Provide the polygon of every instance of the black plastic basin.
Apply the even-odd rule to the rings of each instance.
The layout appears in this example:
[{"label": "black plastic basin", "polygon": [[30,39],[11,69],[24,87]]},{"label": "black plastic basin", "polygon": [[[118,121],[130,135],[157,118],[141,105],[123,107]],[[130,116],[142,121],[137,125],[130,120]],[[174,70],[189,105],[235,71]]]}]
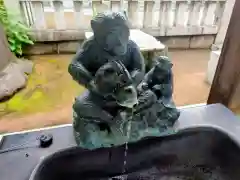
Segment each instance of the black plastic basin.
[{"label": "black plastic basin", "polygon": [[[161,180],[240,180],[240,148],[227,135],[213,128],[198,129],[200,128],[180,132],[176,134],[163,137],[151,137],[129,145],[126,169],[127,179],[136,180],[152,179]],[[107,148],[90,151],[79,148],[72,148],[60,151],[46,158],[36,167],[31,176],[30,180],[68,180],[107,179],[111,177],[122,175],[122,169],[124,153],[124,146]]]}]

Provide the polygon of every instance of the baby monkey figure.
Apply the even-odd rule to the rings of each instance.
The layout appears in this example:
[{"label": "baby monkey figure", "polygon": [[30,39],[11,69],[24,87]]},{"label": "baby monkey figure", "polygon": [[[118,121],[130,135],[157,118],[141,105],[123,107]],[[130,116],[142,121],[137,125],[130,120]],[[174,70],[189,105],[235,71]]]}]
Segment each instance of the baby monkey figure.
[{"label": "baby monkey figure", "polygon": [[123,144],[126,140],[125,134],[126,129],[125,124],[129,119],[124,116],[129,114],[129,109],[133,107],[137,102],[137,93],[131,77],[124,65],[119,61],[110,61],[98,69],[94,77],[93,82],[94,89],[88,90],[81,96],[76,98],[73,108],[74,113],[73,116],[73,124],[75,136],[78,145],[85,148],[89,149],[93,149],[103,147],[110,147],[113,145],[118,145]]},{"label": "baby monkey figure", "polygon": [[158,117],[168,123],[172,124],[177,120],[180,115],[180,113],[177,109],[174,103],[172,98],[173,88],[173,78],[172,67],[173,65],[167,56],[160,56],[155,59],[154,60],[152,69],[145,75],[143,82],[139,85],[138,90],[142,91],[148,89],[150,89],[157,96],[158,102],[160,106],[158,113]]},{"label": "baby monkey figure", "polygon": [[144,82],[146,87],[146,84],[148,88],[149,88],[157,95],[158,99],[170,99],[172,98],[173,88],[173,76],[172,69],[171,69],[173,65],[169,59],[167,59],[169,58],[164,56],[160,56],[156,58],[153,63],[153,68],[146,74],[143,82]]}]

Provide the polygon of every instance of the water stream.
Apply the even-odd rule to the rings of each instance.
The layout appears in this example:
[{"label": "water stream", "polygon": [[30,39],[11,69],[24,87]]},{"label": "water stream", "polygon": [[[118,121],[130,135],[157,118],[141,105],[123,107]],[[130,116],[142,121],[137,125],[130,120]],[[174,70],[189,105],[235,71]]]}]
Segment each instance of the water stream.
[{"label": "water stream", "polygon": [[128,118],[127,124],[125,145],[124,153],[123,162],[122,173],[123,175],[119,176],[114,177],[108,180],[127,180],[127,175],[125,175],[127,162],[128,148],[128,143],[130,139],[131,129],[133,114],[133,108],[131,108],[131,112],[130,114],[132,115],[125,117]]},{"label": "water stream", "polygon": [[130,137],[131,129],[131,120],[130,120],[127,125],[127,138],[125,144],[124,156],[123,167],[122,174],[124,174],[126,170],[127,159],[128,149],[128,142]]}]

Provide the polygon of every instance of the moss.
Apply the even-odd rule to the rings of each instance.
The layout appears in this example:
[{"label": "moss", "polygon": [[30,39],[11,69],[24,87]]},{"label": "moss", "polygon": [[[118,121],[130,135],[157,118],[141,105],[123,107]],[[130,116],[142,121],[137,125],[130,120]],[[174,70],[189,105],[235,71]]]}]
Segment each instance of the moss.
[{"label": "moss", "polygon": [[5,102],[0,103],[0,116],[6,114],[14,112],[18,114],[28,114],[53,110],[55,108],[60,107],[73,102],[75,96],[79,94],[84,91],[84,88],[74,82],[70,76],[67,71],[67,67],[69,63],[69,59],[62,58],[56,59],[48,59],[46,55],[45,57],[34,61],[34,65],[35,64],[33,73],[29,77],[27,87],[15,94],[12,98]]}]

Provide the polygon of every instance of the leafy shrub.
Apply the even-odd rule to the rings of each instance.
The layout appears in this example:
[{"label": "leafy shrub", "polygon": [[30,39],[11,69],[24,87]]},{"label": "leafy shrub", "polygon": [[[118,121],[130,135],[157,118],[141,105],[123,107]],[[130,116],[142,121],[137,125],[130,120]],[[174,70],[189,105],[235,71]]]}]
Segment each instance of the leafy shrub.
[{"label": "leafy shrub", "polygon": [[21,56],[24,45],[31,44],[32,46],[33,42],[30,38],[29,34],[29,30],[24,24],[17,20],[19,18],[14,15],[8,12],[7,11],[4,5],[2,0],[0,0],[0,22],[3,26],[9,43],[9,47],[13,53],[17,56]]}]

